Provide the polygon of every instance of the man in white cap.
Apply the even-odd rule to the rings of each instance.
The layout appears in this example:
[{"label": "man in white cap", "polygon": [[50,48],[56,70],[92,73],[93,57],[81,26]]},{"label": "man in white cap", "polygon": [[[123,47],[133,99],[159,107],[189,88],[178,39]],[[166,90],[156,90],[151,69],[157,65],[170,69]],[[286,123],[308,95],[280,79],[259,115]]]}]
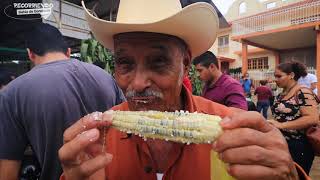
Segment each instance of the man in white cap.
[{"label": "man in white cap", "polygon": [[153,110],[164,111],[187,110],[191,112],[199,112],[222,116],[223,120],[220,124],[225,131],[211,146],[202,144],[198,145],[194,144],[187,145],[154,139],[143,141],[139,136],[127,134],[111,128],[104,134],[98,130],[104,126],[110,126],[111,116],[104,113],[101,118],[105,121],[94,121],[96,114],[84,117],[65,131],[64,136],[65,145],[58,151],[64,172],[61,179],[72,180],[89,179],[114,180],[125,179],[136,180],[163,179],[206,180],[210,179],[210,151],[213,150],[219,153],[220,159],[229,165],[228,173],[237,179],[261,179],[268,180],[309,179],[300,167],[293,162],[289,154],[286,142],[279,131],[267,123],[258,112],[245,112],[234,115],[229,108],[193,95],[182,85],[183,76],[188,73],[192,58],[197,56],[209,49],[215,41],[218,28],[218,20],[215,10],[208,3],[195,3],[182,9],[179,0],[121,0],[119,6],[117,22],[104,21],[93,16],[86,10],[86,16],[90,27],[95,37],[107,48],[115,51],[115,79],[125,94],[128,101],[112,108],[116,110],[131,111]]}]

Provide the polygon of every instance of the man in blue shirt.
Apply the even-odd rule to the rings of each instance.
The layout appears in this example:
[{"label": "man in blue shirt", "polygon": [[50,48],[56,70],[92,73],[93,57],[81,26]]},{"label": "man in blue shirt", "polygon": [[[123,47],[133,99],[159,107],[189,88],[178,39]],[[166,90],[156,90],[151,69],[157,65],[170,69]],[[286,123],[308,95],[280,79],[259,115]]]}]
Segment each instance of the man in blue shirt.
[{"label": "man in blue shirt", "polygon": [[240,83],[241,83],[247,97],[251,97],[251,92],[252,82],[249,78],[249,74],[247,72],[240,81]]},{"label": "man in blue shirt", "polygon": [[26,35],[26,44],[30,60],[36,65],[31,71],[17,78],[8,85],[0,94],[0,179],[18,179],[20,165],[24,155],[24,151],[29,143],[41,167],[40,180],[58,179],[62,172],[61,166],[58,159],[58,149],[63,145],[63,132],[67,128],[82,116],[95,111],[104,111],[122,102],[124,99],[121,91],[116,84],[112,76],[108,74],[102,69],[94,65],[81,62],[75,59],[70,59],[70,50],[64,40],[59,30],[52,26],[47,24],[40,24]]}]

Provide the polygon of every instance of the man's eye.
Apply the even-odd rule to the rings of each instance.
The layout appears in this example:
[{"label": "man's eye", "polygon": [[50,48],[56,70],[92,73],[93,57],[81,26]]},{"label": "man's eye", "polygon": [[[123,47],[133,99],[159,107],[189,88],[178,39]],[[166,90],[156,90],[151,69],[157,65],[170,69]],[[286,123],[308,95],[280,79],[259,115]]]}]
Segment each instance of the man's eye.
[{"label": "man's eye", "polygon": [[116,59],[115,63],[117,67],[117,69],[124,73],[131,71],[133,69],[134,63],[131,61],[127,59],[123,58],[121,59]]},{"label": "man's eye", "polygon": [[131,63],[130,60],[129,60],[125,58],[119,58],[115,60],[115,63],[120,65],[123,64],[130,64]]},{"label": "man's eye", "polygon": [[158,67],[167,66],[169,63],[166,59],[162,58],[156,58],[151,65],[155,66],[153,67]]}]

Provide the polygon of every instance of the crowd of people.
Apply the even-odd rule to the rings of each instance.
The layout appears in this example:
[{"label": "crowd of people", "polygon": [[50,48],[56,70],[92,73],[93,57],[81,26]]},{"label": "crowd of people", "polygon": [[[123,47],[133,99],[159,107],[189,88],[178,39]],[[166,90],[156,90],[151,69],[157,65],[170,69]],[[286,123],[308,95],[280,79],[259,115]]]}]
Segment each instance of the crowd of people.
[{"label": "crowd of people", "polygon": [[[40,24],[26,34],[26,44],[29,58],[35,66],[32,70],[6,83],[0,91],[0,179],[19,179],[25,149],[30,146],[40,167],[39,180],[57,179],[66,180],[99,179],[119,180],[124,179],[186,179],[211,179],[211,171],[210,156],[212,151],[217,152],[221,160],[228,165],[227,172],[236,179],[295,180],[309,180],[309,174],[314,155],[313,151],[306,139],[305,129],[319,122],[316,98],[312,90],[298,84],[299,78],[308,76],[303,65],[297,62],[287,62],[278,65],[275,72],[275,83],[283,90],[271,104],[269,100],[274,96],[266,81],[261,81],[261,86],[257,87],[254,92],[258,97],[257,109],[261,114],[250,110],[247,99],[251,95],[252,81],[246,73],[240,82],[221,72],[216,56],[208,50],[215,41],[219,23],[214,8],[206,3],[196,3],[182,9],[179,0],[132,0],[120,2],[117,21],[113,22],[102,20],[92,15],[83,4],[90,29],[97,40],[107,48],[113,51],[115,56],[115,72],[113,77],[97,66],[70,58],[70,50],[59,30],[49,24]],[[144,140],[138,136],[111,128],[112,116],[103,112],[110,109],[125,111],[145,111],[150,110],[174,112],[179,111],[199,112],[222,117],[220,125],[224,132],[211,144],[192,144],[188,145],[155,139]],[[192,94],[192,87],[187,76],[192,63],[195,67],[205,85],[201,97]],[[266,109],[271,105],[273,116],[269,120]]]}]

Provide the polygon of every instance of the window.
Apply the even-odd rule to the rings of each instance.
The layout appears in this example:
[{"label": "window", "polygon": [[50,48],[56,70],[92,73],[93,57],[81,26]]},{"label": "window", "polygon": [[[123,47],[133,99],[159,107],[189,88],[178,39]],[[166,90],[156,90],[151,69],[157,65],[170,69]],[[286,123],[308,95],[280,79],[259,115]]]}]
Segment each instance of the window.
[{"label": "window", "polygon": [[240,2],[239,9],[239,14],[241,14],[245,13],[247,9],[246,4],[247,3],[243,2],[241,4]]},{"label": "window", "polygon": [[229,45],[229,35],[224,36],[218,37],[218,47],[225,47]]},{"label": "window", "polygon": [[256,58],[248,59],[248,69],[254,70],[257,69],[267,69],[269,68],[268,61],[268,57],[258,57],[260,58]]},{"label": "window", "polygon": [[273,8],[276,7],[276,2],[273,2],[266,4],[267,9]]}]

